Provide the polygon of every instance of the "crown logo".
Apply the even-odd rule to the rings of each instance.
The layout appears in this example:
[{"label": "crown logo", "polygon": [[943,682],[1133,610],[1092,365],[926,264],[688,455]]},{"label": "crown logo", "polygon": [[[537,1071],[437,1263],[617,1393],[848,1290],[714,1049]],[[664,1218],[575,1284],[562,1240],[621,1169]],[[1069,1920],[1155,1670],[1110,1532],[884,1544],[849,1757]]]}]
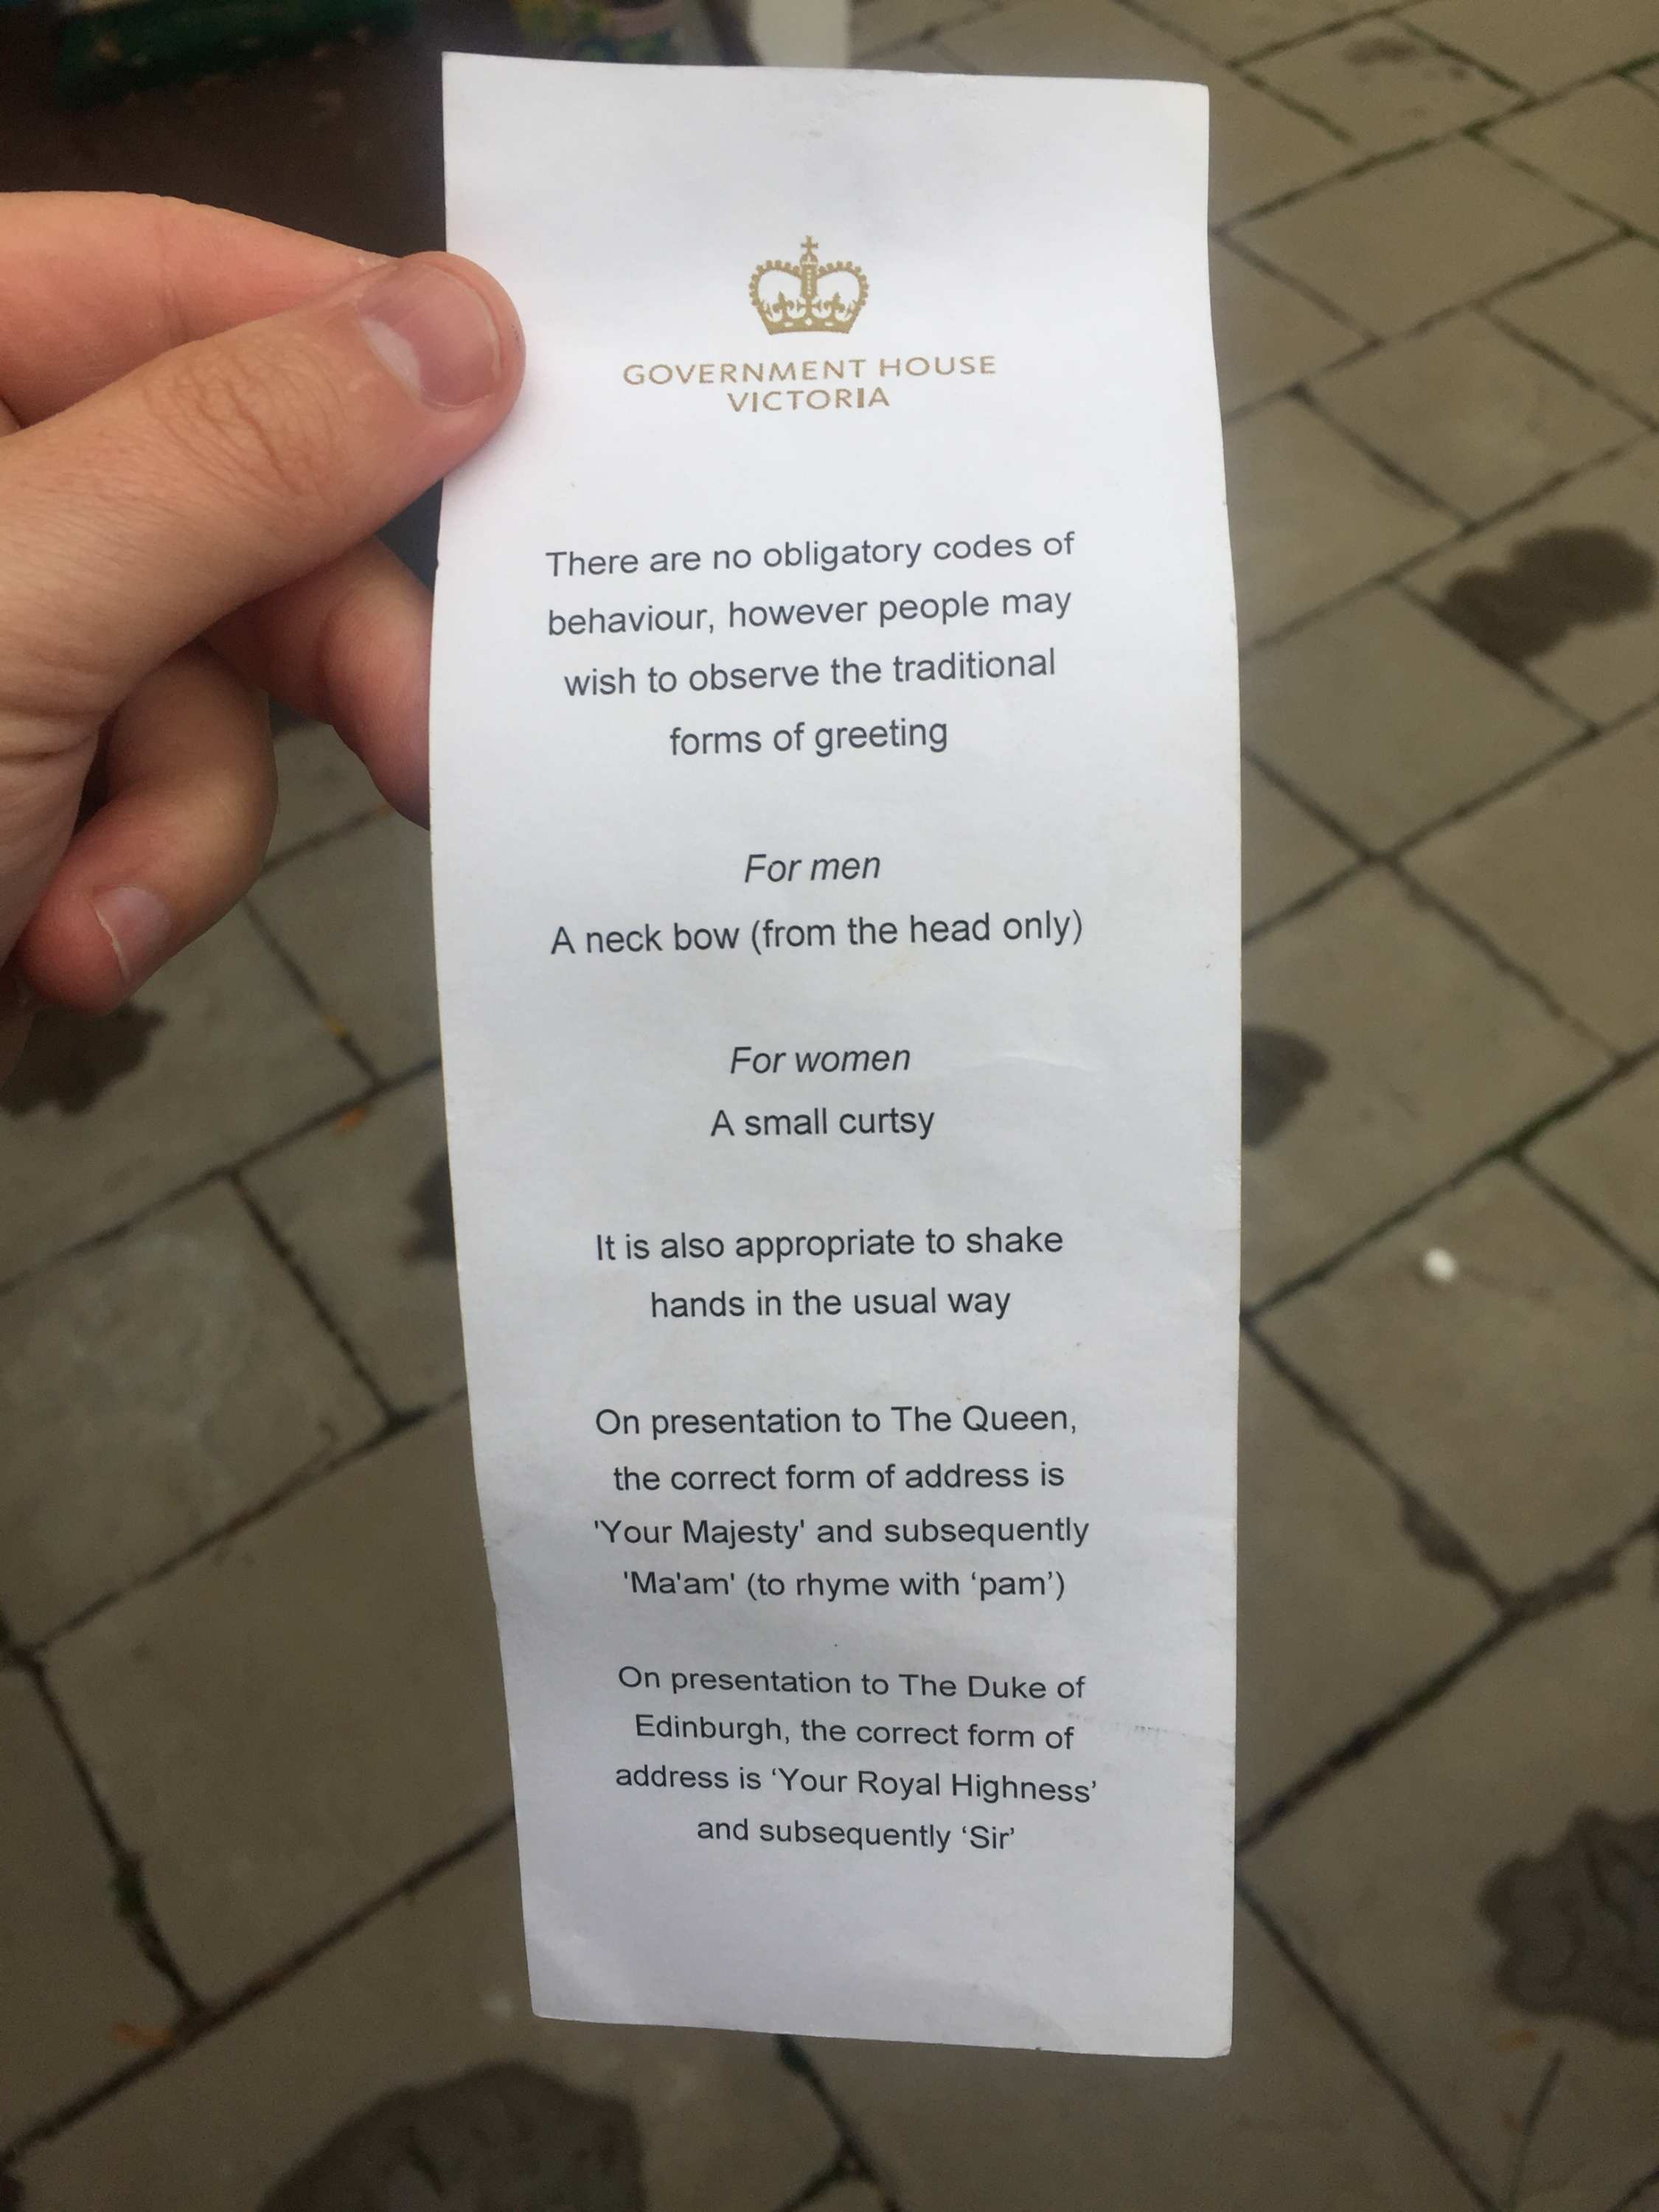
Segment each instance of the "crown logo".
[{"label": "crown logo", "polygon": [[820,263],[815,240],[805,238],[798,264],[768,259],[755,270],[750,283],[750,297],[766,329],[774,336],[805,332],[845,333],[852,329],[868,297],[868,284],[862,270],[846,261]]}]

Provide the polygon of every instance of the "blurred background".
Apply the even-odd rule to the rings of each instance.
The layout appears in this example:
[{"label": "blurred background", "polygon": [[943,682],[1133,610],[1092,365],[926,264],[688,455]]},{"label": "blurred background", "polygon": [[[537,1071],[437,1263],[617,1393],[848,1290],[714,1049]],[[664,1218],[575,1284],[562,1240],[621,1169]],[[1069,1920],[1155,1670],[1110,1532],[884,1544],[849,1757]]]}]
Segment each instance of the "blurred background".
[{"label": "blurred background", "polygon": [[[526,2000],[495,1634],[470,1488],[422,836],[391,815],[332,733],[278,712],[282,811],[266,872],[244,905],[104,1024],[44,1018],[0,1111],[0,2204],[13,2212],[1659,2212],[1659,0],[688,0],[632,6],[501,0],[152,0],[92,14],[0,4],[0,187],[171,191],[398,253],[442,243],[437,56],[447,46],[719,67],[850,58],[873,68],[1194,78],[1212,93],[1214,301],[1243,640],[1246,980],[1237,2033],[1230,2059],[1176,2064],[536,2022]],[[429,571],[430,501],[387,534]]]}]

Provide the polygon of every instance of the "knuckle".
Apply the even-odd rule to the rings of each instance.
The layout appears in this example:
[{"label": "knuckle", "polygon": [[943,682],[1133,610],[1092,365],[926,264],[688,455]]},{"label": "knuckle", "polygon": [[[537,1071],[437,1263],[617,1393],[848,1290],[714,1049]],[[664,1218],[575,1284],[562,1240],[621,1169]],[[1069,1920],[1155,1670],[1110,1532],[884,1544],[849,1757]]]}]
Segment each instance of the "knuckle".
[{"label": "knuckle", "polygon": [[309,509],[325,502],[337,489],[346,453],[341,406],[328,381],[295,350],[261,355],[247,348],[207,343],[179,348],[150,388],[151,405],[170,436],[187,452],[192,467],[243,501],[252,499],[279,514],[297,505]]}]

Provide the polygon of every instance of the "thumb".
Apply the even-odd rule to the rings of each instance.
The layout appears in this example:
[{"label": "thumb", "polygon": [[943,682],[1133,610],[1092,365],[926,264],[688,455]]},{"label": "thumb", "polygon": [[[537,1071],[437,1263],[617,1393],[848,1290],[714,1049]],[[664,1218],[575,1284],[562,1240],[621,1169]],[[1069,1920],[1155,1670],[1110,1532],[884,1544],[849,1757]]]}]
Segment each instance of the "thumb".
[{"label": "thumb", "polygon": [[309,304],[167,351],[77,404],[0,443],[0,573],[9,580],[0,610],[0,751],[7,715],[74,724],[107,714],[143,675],[229,611],[307,573],[365,538],[483,441],[513,404],[522,374],[523,336],[506,295],[482,270],[454,256],[425,255],[368,273]]}]

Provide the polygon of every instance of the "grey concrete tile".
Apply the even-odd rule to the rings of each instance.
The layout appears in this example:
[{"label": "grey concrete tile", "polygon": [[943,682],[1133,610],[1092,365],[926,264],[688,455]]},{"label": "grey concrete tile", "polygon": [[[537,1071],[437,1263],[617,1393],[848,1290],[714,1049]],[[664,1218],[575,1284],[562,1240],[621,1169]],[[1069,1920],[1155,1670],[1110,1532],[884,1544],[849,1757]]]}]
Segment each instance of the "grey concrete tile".
[{"label": "grey concrete tile", "polygon": [[1241,797],[1244,927],[1250,928],[1280,913],[1354,863],[1354,851],[1270,781],[1252,762],[1243,763]]},{"label": "grey concrete tile", "polygon": [[1237,60],[1268,46],[1303,38],[1369,11],[1375,0],[1147,0],[1148,12],[1218,54]]},{"label": "grey concrete tile", "polygon": [[268,857],[278,859],[301,844],[336,831],[382,809],[385,805],[362,763],[329,726],[313,722],[295,725],[280,733],[274,747],[278,775],[278,807]]},{"label": "grey concrete tile", "polygon": [[1310,108],[1366,152],[1381,153],[1443,137],[1512,108],[1520,96],[1465,58],[1447,52],[1396,21],[1369,17],[1269,56],[1255,64],[1250,74],[1300,106]]},{"label": "grey concrete tile", "polygon": [[1496,125],[1489,133],[1492,143],[1569,191],[1644,231],[1659,231],[1659,103],[1621,79],[1607,77]]},{"label": "grey concrete tile", "polygon": [[[1306,1960],[1463,2155],[1493,2202],[1522,2212],[1606,2212],[1659,2162],[1659,2040],[1604,2023],[1620,1994],[1653,1989],[1643,1980],[1639,1828],[1650,1832],[1659,1781],[1659,1607],[1654,1604],[1655,1547],[1645,1542],[1631,1553],[1615,1589],[1527,1628],[1470,1671],[1448,1695],[1303,1806],[1245,1858],[1243,1874]],[[1524,2118],[1559,2059],[1553,2090],[1528,2141]]]},{"label": "grey concrete tile", "polygon": [[34,1685],[20,1669],[0,1669],[0,1773],[4,1775],[4,1846],[0,1851],[0,2001],[4,2013],[0,2070],[0,2143],[7,2142],[133,2062],[133,2038],[167,2033],[178,2009],[173,1990],[149,1965],[118,1917],[110,1859],[82,1791]]},{"label": "grey concrete tile", "polygon": [[1226,444],[1230,510],[1241,640],[1247,643],[1283,628],[1455,533],[1456,517],[1387,472],[1296,398],[1273,400],[1227,426]]},{"label": "grey concrete tile", "polygon": [[[1398,1473],[1441,1512],[1502,1583],[1518,1591],[1543,1583],[1618,1540],[1659,1503],[1652,1440],[1659,1422],[1659,1293],[1511,1164],[1492,1164],[1264,1317],[1263,1333]],[[1450,1284],[1425,1280],[1421,1257],[1434,1247],[1449,1252],[1461,1271]]]},{"label": "grey concrete tile", "polygon": [[247,1189],[386,1397],[400,1411],[417,1410],[452,1396],[464,1382],[441,1080],[435,1072],[377,1097],[368,1105],[270,1154],[246,1174]]},{"label": "grey concrete tile", "polygon": [[1429,1561],[1407,1532],[1399,1493],[1359,1450],[1336,1433],[1248,1340],[1242,1348],[1240,1402],[1239,1625],[1239,1814],[1243,1818],[1265,1805],[1462,1653],[1495,1623],[1495,1607],[1475,1581]]},{"label": "grey concrete tile", "polygon": [[1659,1037],[1659,710],[1567,756],[1528,783],[1431,836],[1409,856],[1410,871],[1471,919],[1516,963],[1543,982],[1558,1002],[1616,1047],[1631,1051]]},{"label": "grey concrete tile", "polygon": [[1659,249],[1644,239],[1623,239],[1577,262],[1532,279],[1498,296],[1491,309],[1499,319],[1580,369],[1608,392],[1652,417],[1659,416],[1659,347],[1653,336],[1659,328]]},{"label": "grey concrete tile", "polygon": [[1659,46],[1651,0],[1581,0],[1580,5],[1516,6],[1512,0],[1427,0],[1406,12],[1404,20],[1461,52],[1469,54],[1534,94],[1544,94],[1652,54]]},{"label": "grey concrete tile", "polygon": [[1264,259],[1301,281],[1359,326],[1386,335],[1401,331],[1612,236],[1612,226],[1483,147],[1458,137],[1340,180],[1241,226],[1238,236]]},{"label": "grey concrete tile", "polygon": [[1577,1031],[1550,1016],[1534,996],[1442,916],[1413,900],[1388,873],[1372,868],[1253,941],[1245,956],[1245,1019],[1258,1036],[1246,1079],[1244,1293],[1254,1303],[1334,1255],[1603,1071],[1608,1059]]},{"label": "grey concrete tile", "polygon": [[33,1642],[105,1595],[175,1557],[308,1468],[325,1464],[379,1426],[380,1410],[231,1189],[220,1182],[167,1206],[0,1298],[0,1606],[15,1638]]},{"label": "grey concrete tile", "polygon": [[854,65],[878,58],[902,42],[920,40],[928,33],[968,21],[985,13],[991,0],[857,0],[851,11],[851,56]]},{"label": "grey concrete tile", "polygon": [[393,815],[386,814],[296,857],[261,880],[249,902],[311,986],[327,1014],[347,1029],[381,1076],[392,1078],[434,1056],[439,1046],[433,953],[429,847],[426,834]]},{"label": "grey concrete tile", "polygon": [[348,1098],[362,1086],[362,1074],[240,909],[164,968],[127,1008],[99,1024],[55,1015],[39,1019],[22,1062],[0,1099],[8,1182],[0,1216],[0,1281],[118,1224],[145,1206]]},{"label": "grey concrete tile", "polygon": [[143,1859],[151,1906],[186,1972],[204,1993],[222,1995],[276,1964],[499,1813],[511,1796],[496,1643],[461,1411],[406,1431],[230,1538],[69,1632],[49,1651],[50,1677],[119,1832]]},{"label": "grey concrete tile", "polygon": [[1552,1125],[1528,1149],[1526,1158],[1562,1192],[1604,1224],[1627,1250],[1659,1273],[1659,1059],[1650,1059],[1613,1083],[1577,1112]]},{"label": "grey concrete tile", "polygon": [[1212,99],[1211,210],[1214,220],[1224,221],[1333,173],[1352,158],[1352,150],[1330,131],[1246,83],[1194,46],[1114,0],[1028,0],[940,35],[950,53],[975,70],[994,74],[1138,77],[1206,82]]},{"label": "grey concrete tile", "polygon": [[854,66],[890,70],[922,71],[951,74],[966,74],[966,65],[951,55],[938,40],[927,35],[890,47],[856,63]]},{"label": "grey concrete tile", "polygon": [[1401,338],[1314,380],[1313,392],[1320,405],[1353,434],[1444,501],[1474,520],[1483,519],[1643,434],[1640,421],[1475,313],[1455,313],[1421,332]]},{"label": "grey concrete tile", "polygon": [[1358,349],[1364,339],[1281,280],[1260,270],[1218,240],[1212,251],[1212,297],[1218,380],[1223,407],[1229,411],[1283,390]]},{"label": "grey concrete tile", "polygon": [[904,2212],[1102,2212],[1102,2207],[1177,2207],[1186,2212],[1469,2212],[1469,2199],[1398,2103],[1246,1913],[1237,1925],[1237,2011],[1232,2055],[1224,2060],[1188,2063],[843,2040],[812,2042],[811,2057],[866,2140],[878,2168]]},{"label": "grey concrete tile", "polygon": [[[27,2212],[252,2212],[255,2205],[289,2212],[324,2201],[320,2195],[277,2192],[350,2122],[393,2094],[426,2091],[478,2069],[516,2065],[602,2106],[566,2108],[552,2141],[590,2147],[580,2197],[547,2177],[536,2206],[605,2205],[628,2212],[778,2212],[834,2155],[833,2131],[808,2087],[782,2068],[769,2038],[676,2029],[620,2029],[536,2020],[529,2012],[514,1848],[508,1834],[385,1909],[262,2000],[30,2156],[21,2169]],[[350,2203],[415,2209],[441,2202],[411,2163]],[[474,2194],[459,2184],[441,2202],[495,2208],[506,2194]],[[417,2134],[417,2103],[401,2107],[407,2135]],[[538,2178],[514,2166],[520,2186]]]},{"label": "grey concrete tile", "polygon": [[1589,468],[1540,499],[1419,563],[1406,580],[1409,588],[1496,659],[1528,670],[1568,706],[1594,722],[1613,721],[1659,695],[1659,441],[1650,439]]},{"label": "grey concrete tile", "polygon": [[1577,736],[1583,726],[1451,632],[1434,616],[1389,586],[1358,596],[1245,658],[1241,672],[1244,743],[1367,845],[1382,850],[1522,771]]}]

